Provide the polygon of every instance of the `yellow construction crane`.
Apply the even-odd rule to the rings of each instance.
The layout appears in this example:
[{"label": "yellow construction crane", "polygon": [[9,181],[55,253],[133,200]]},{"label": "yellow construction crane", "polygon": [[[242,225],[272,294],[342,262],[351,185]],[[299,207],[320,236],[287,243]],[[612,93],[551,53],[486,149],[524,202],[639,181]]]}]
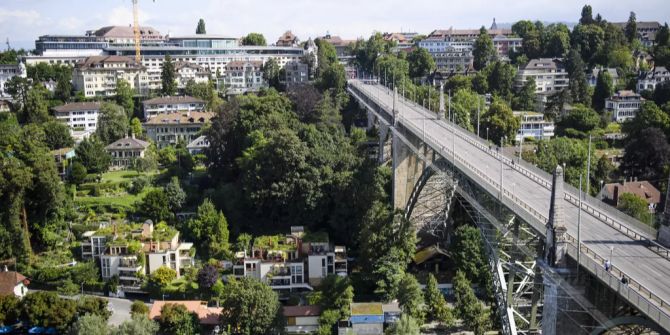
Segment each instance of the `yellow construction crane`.
[{"label": "yellow construction crane", "polygon": [[135,60],[138,65],[141,61],[141,36],[140,32],[139,19],[138,0],[132,0],[133,8],[133,21],[134,19],[133,26],[134,35],[135,49]]}]

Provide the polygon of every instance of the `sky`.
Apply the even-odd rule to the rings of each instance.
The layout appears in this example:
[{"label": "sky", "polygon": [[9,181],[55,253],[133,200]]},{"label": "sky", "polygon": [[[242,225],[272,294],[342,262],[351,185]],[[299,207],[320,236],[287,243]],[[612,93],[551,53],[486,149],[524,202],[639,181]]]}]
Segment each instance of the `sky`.
[{"label": "sky", "polygon": [[[329,33],[347,39],[369,36],[375,31],[384,32],[411,31],[427,34],[436,29],[489,27],[494,17],[498,23],[512,23],[522,19],[540,20],[547,22],[578,22],[584,0],[341,0],[140,0],[140,24],[152,26],[164,34],[169,33],[174,36],[194,33],[199,18],[206,20],[207,33],[238,37],[243,36],[250,32],[259,32],[265,35],[269,43],[273,43],[284,31],[290,30],[303,40]],[[0,0],[0,49],[4,49],[6,40],[14,47],[34,48],[34,41],[38,36],[46,34],[81,34],[108,25],[130,25],[132,21],[132,0]],[[670,20],[670,0],[590,0],[594,15],[599,12],[608,22],[626,21],[630,11],[636,12],[638,20],[658,21],[662,23]]]}]

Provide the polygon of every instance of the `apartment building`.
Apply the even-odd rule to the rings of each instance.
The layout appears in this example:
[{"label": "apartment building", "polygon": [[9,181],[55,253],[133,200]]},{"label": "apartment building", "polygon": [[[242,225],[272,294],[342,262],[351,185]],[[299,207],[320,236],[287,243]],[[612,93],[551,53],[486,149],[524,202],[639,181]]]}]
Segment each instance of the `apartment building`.
[{"label": "apartment building", "polygon": [[[642,44],[646,47],[650,47],[655,44],[655,40],[656,34],[661,27],[660,23],[656,21],[637,21],[636,24],[636,29],[638,38]],[[622,29],[625,29],[627,22],[615,22],[616,23],[612,23]]]},{"label": "apartment building", "polygon": [[73,103],[68,103],[64,105],[58,106],[52,108],[55,117],[58,121],[68,125],[69,128],[73,131],[89,131],[93,132],[97,129],[97,124],[101,103],[99,102],[77,102]]},{"label": "apartment building", "polygon": [[5,86],[7,82],[14,77],[17,76],[24,78],[28,77],[27,76],[27,72],[25,64],[21,63],[17,64],[0,64],[0,97],[10,97],[10,94],[5,91]]},{"label": "apartment building", "polygon": [[308,83],[309,81],[309,68],[307,64],[300,62],[293,61],[286,64],[284,68],[285,74],[284,78],[279,78],[287,85],[292,85]]},{"label": "apartment building", "polygon": [[595,87],[597,83],[597,79],[600,72],[603,71],[607,72],[612,80],[612,83],[615,88],[618,85],[619,81],[619,76],[617,71],[616,68],[611,68],[595,67],[591,72],[591,73],[588,78],[588,82],[589,86],[594,87]]},{"label": "apartment building", "polygon": [[670,80],[670,73],[665,67],[661,66],[657,66],[649,71],[645,71],[641,72],[638,78],[638,82],[637,86],[638,92],[645,90],[652,91],[656,89],[656,86]]},{"label": "apartment building", "polygon": [[522,48],[522,43],[523,39],[519,37],[511,37],[503,35],[496,35],[492,40],[495,49],[497,53],[498,58],[505,60],[509,60],[509,52],[515,52]]},{"label": "apartment building", "polygon": [[[189,81],[192,81],[196,83],[206,83],[209,81],[211,74],[208,70],[199,65],[188,62],[177,62],[175,65],[175,70],[177,85],[178,89],[184,89]],[[160,81],[160,75],[159,78]]]},{"label": "apartment building", "polygon": [[76,91],[82,91],[86,97],[104,96],[114,96],[116,88],[117,82],[122,79],[129,83],[132,89],[141,94],[147,94],[149,86],[149,78],[145,67],[136,63],[134,59],[129,57],[115,56],[91,56],[76,65],[73,72],[73,83]]},{"label": "apartment building", "polygon": [[296,47],[298,46],[300,42],[299,38],[295,35],[289,30],[288,30],[278,38],[277,42],[275,44],[276,46],[289,47]]},{"label": "apartment building", "polygon": [[536,86],[536,92],[541,94],[558,92],[568,87],[569,79],[568,74],[561,59],[541,58],[531,60],[523,67],[518,72],[515,82],[515,88],[521,88],[529,79],[534,79]]},{"label": "apartment building", "polygon": [[171,145],[175,145],[181,142],[188,144],[200,136],[200,131],[205,124],[209,123],[211,118],[215,116],[215,113],[207,112],[186,111],[166,114],[160,114],[145,122],[143,126],[145,129],[148,137],[155,143],[159,149]]},{"label": "apartment building", "polygon": [[142,102],[145,120],[149,120],[154,117],[163,114],[182,112],[202,112],[205,108],[205,101],[200,99],[189,96],[166,96],[146,100]]},{"label": "apartment building", "polygon": [[178,278],[183,273],[184,269],[194,265],[193,257],[194,253],[193,244],[179,241],[179,232],[175,229],[164,224],[159,224],[155,226],[150,219],[141,225],[115,224],[106,226],[94,231],[87,231],[82,236],[81,248],[82,258],[99,260],[102,280],[108,280],[115,276],[119,277],[120,285],[135,287],[139,286],[142,276],[151,274],[163,265],[176,271]]},{"label": "apartment building", "polygon": [[612,113],[612,119],[617,122],[621,123],[634,119],[641,106],[645,99],[635,92],[628,90],[621,90],[605,100],[605,108]]},{"label": "apartment building", "polygon": [[225,68],[226,69],[225,74],[224,81],[226,89],[226,94],[233,95],[243,94],[249,92],[256,92],[263,88],[268,86],[263,77],[263,63],[260,61],[234,61],[228,63]]},{"label": "apartment building", "polygon": [[137,139],[133,136],[120,139],[112,143],[105,147],[105,150],[111,155],[112,159],[110,166],[110,170],[118,170],[130,168],[134,162],[135,159],[144,157],[146,149],[149,147],[150,143]]},{"label": "apartment building", "polygon": [[348,276],[346,249],[342,246],[334,246],[329,243],[327,234],[316,233],[306,233],[302,226],[293,226],[289,235],[261,236],[254,239],[251,249],[237,252],[235,262],[233,266],[233,274],[237,277],[253,277],[265,282],[276,290],[287,292],[298,290],[313,290],[313,287],[320,285],[323,279],[330,275]]},{"label": "apartment building", "polygon": [[205,149],[209,148],[210,144],[206,136],[205,135],[201,135],[194,140],[189,143],[186,147],[190,154],[192,155],[203,154]]},{"label": "apartment building", "polygon": [[515,141],[519,142],[523,139],[532,138],[536,140],[549,139],[554,136],[555,125],[553,121],[545,120],[544,115],[540,113],[525,111],[514,111],[513,115],[521,120],[519,129],[515,137]]}]

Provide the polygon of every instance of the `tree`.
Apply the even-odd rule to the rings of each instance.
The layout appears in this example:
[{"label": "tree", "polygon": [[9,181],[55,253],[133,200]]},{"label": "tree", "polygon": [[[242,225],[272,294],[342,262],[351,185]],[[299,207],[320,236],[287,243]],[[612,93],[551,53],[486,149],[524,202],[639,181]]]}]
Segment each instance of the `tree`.
[{"label": "tree", "polygon": [[568,89],[569,89],[571,98],[573,102],[585,104],[590,102],[589,91],[585,73],[585,66],[580,54],[576,49],[572,49],[569,54],[566,64],[566,69],[568,73],[569,77]]},{"label": "tree", "polygon": [[580,104],[574,105],[572,110],[557,123],[557,133],[564,136],[580,138],[585,138],[588,134],[599,126],[600,122],[600,116],[592,109]]},{"label": "tree", "polygon": [[160,189],[155,189],[148,192],[144,197],[142,201],[139,206],[139,210],[147,217],[157,222],[166,220],[172,217],[172,213],[170,210],[170,201],[164,191]]},{"label": "tree", "polygon": [[199,19],[196,30],[196,34],[206,34],[206,28],[204,19],[200,18],[202,19]]},{"label": "tree", "polygon": [[200,333],[200,328],[198,315],[192,312],[189,312],[184,305],[167,303],[161,309],[161,313],[159,321],[160,329],[160,333],[168,335],[194,335]]},{"label": "tree", "polygon": [[133,99],[134,91],[130,85],[126,80],[122,79],[118,79],[115,90],[115,100],[117,104],[123,107],[128,119],[132,118],[134,113],[134,101]]},{"label": "tree", "polygon": [[71,73],[66,74],[68,75],[62,75],[58,76],[56,86],[54,92],[54,97],[59,100],[63,102],[68,102],[70,99],[72,94]]},{"label": "tree", "polygon": [[111,103],[102,103],[100,107],[97,126],[96,129],[96,135],[103,143],[108,144],[127,136],[128,132],[128,118],[123,109],[118,105]]},{"label": "tree", "polygon": [[42,124],[45,136],[45,142],[52,150],[75,146],[74,145],[74,141],[71,136],[69,128],[66,124],[56,121],[49,121]]},{"label": "tree", "polygon": [[182,207],[185,202],[187,195],[181,187],[178,176],[173,176],[168,184],[164,187],[164,191],[168,199],[168,206],[171,211],[175,213]]},{"label": "tree", "polygon": [[474,131],[474,125],[477,121],[477,112],[479,107],[480,113],[483,114],[483,109],[485,106],[483,99],[475,92],[465,89],[460,89],[455,92],[447,103],[451,105],[451,111],[454,119],[457,124],[467,130]]},{"label": "tree", "polygon": [[130,133],[138,137],[143,138],[143,130],[141,122],[138,117],[133,117],[130,122]]},{"label": "tree", "polygon": [[423,294],[417,280],[413,275],[406,273],[400,283],[398,293],[398,299],[399,305],[402,309],[403,312],[411,316],[419,322],[422,322],[425,316]]},{"label": "tree", "polygon": [[664,180],[667,176],[664,170],[670,162],[670,144],[668,144],[666,135],[659,128],[646,128],[641,131],[641,136],[631,137],[625,147],[625,151],[621,168],[626,176],[634,176],[638,177],[642,180]]},{"label": "tree", "polygon": [[152,273],[150,277],[149,282],[154,288],[163,288],[170,284],[174,280],[177,278],[177,274],[175,270],[170,268],[166,266],[162,266]]},{"label": "tree", "polygon": [[491,139],[500,145],[500,138],[506,138],[511,141],[515,136],[517,131],[520,126],[520,120],[514,116],[510,107],[505,102],[498,98],[495,98],[489,109],[483,116],[483,125],[489,129]]},{"label": "tree", "polygon": [[277,328],[278,323],[282,317],[280,313],[280,305],[277,294],[268,285],[253,278],[247,277],[237,279],[231,279],[227,285],[227,288],[221,296],[221,307],[223,308],[220,320],[222,329],[230,328],[237,329],[239,334],[251,335],[252,334],[268,334]]},{"label": "tree", "polygon": [[279,90],[280,86],[280,73],[281,69],[276,59],[271,57],[263,66],[263,77],[268,83],[270,87],[274,87],[275,89]]},{"label": "tree", "polygon": [[21,305],[21,319],[25,321],[30,325],[48,327],[54,327],[61,331],[65,331],[71,323],[75,320],[77,303],[73,300],[61,298],[54,292],[37,291],[28,293],[23,299]]},{"label": "tree", "polygon": [[159,329],[159,325],[154,321],[149,319],[145,316],[141,315],[133,315],[131,320],[127,320],[122,323],[117,329],[113,330],[112,335],[156,335]]},{"label": "tree", "polygon": [[390,326],[387,330],[385,334],[390,335],[420,335],[420,329],[419,325],[415,319],[409,315],[403,313],[398,321]]},{"label": "tree", "polygon": [[69,335],[106,335],[110,334],[110,329],[107,324],[107,320],[100,316],[95,314],[85,314],[77,319],[77,320],[71,327],[69,331]]},{"label": "tree", "polygon": [[242,45],[247,46],[265,46],[267,45],[265,37],[262,34],[258,33],[250,33],[242,39]]},{"label": "tree", "polygon": [[623,124],[622,131],[627,134],[630,139],[643,136],[647,136],[642,132],[646,129],[651,128],[657,128],[667,135],[670,134],[670,116],[655,104],[654,102],[648,101],[642,103],[642,106],[633,119]]},{"label": "tree", "polygon": [[198,272],[198,283],[201,290],[208,292],[214,285],[218,281],[220,276],[217,268],[211,265],[204,265]]},{"label": "tree", "polygon": [[417,47],[409,53],[407,59],[410,65],[410,70],[409,75],[413,78],[422,78],[434,71],[436,67],[434,59],[428,51],[424,48],[419,48]]},{"label": "tree", "polygon": [[595,22],[593,18],[592,11],[592,7],[589,5],[584,5],[581,12],[581,17],[579,23],[583,25],[587,25],[592,24]]},{"label": "tree", "polygon": [[451,310],[447,304],[443,294],[437,287],[438,283],[435,277],[432,273],[429,273],[425,290],[424,291],[424,299],[427,310],[426,309],[428,321],[436,321],[441,323],[448,327],[452,327],[455,321]]},{"label": "tree", "polygon": [[566,57],[570,49],[570,29],[564,24],[560,23],[558,24],[552,24],[546,27],[543,37],[544,43],[544,55],[547,57]]},{"label": "tree", "polygon": [[213,204],[209,199],[205,199],[202,204],[198,207],[196,217],[188,221],[187,226],[188,235],[195,240],[201,242],[197,246],[199,254],[205,259],[212,257],[219,257],[229,253],[229,233],[227,220],[222,212],[216,210]]},{"label": "tree", "polygon": [[497,61],[488,65],[484,72],[488,72],[488,78],[487,76],[489,90],[492,94],[507,98],[511,97],[514,82],[516,74],[515,68],[511,65],[500,61]]},{"label": "tree", "polygon": [[628,41],[628,43],[633,43],[633,42],[637,37],[637,30],[636,15],[635,13],[631,11],[629,17],[629,18],[625,27],[625,35]]},{"label": "tree", "polygon": [[571,37],[573,49],[578,50],[581,54],[582,59],[591,65],[596,59],[596,57],[605,44],[605,31],[598,25],[581,25],[581,24],[574,27]]},{"label": "tree", "polygon": [[653,224],[652,223],[653,217],[649,211],[649,205],[646,200],[632,193],[624,193],[619,195],[617,207],[623,212],[649,225]]},{"label": "tree", "polygon": [[161,91],[164,95],[171,96],[175,94],[177,89],[176,72],[174,64],[170,55],[169,54],[165,56],[164,61],[162,65],[161,77],[162,89]]},{"label": "tree", "polygon": [[456,269],[463,272],[468,279],[472,281],[479,282],[483,277],[482,272],[486,271],[486,264],[483,258],[482,241],[479,230],[475,227],[467,225],[461,225],[454,231],[454,241],[451,248],[452,256]]},{"label": "tree", "polygon": [[474,58],[473,62],[475,70],[479,70],[483,69],[487,65],[489,61],[495,59],[496,55],[496,51],[494,47],[493,42],[491,38],[486,29],[482,26],[479,31],[479,35],[475,41],[474,41],[472,53]]},{"label": "tree", "polygon": [[87,171],[85,166],[81,163],[78,161],[74,161],[72,165],[69,181],[73,184],[78,185],[83,184],[85,180],[87,175]]},{"label": "tree", "polygon": [[8,295],[0,295],[0,325],[12,325],[18,322],[19,316],[20,306],[20,302],[19,298],[12,294]]},{"label": "tree", "polygon": [[344,66],[338,63],[334,63],[334,64],[326,68],[321,74],[320,78],[318,82],[318,87],[325,91],[333,88],[336,92],[342,92],[346,84],[346,75],[345,71]]},{"label": "tree", "polygon": [[136,300],[132,303],[130,312],[132,317],[136,316],[145,318],[147,317],[149,313],[149,309],[147,305],[143,302],[139,300]]},{"label": "tree", "polygon": [[653,93],[653,100],[658,106],[662,106],[666,104],[666,103],[670,101],[670,82],[664,81],[664,82],[657,84],[655,89]]},{"label": "tree", "polygon": [[350,306],[353,301],[354,295],[354,291],[349,278],[336,275],[328,275],[323,281],[320,288],[321,294],[320,304],[324,310],[337,310],[338,320],[344,319],[350,317]]},{"label": "tree", "polygon": [[40,84],[36,84],[27,92],[26,103],[23,109],[22,118],[25,123],[41,123],[45,122],[49,119],[48,110],[47,97],[49,93],[44,86]]},{"label": "tree", "polygon": [[111,157],[105,150],[105,144],[96,138],[89,138],[83,140],[77,147],[75,151],[77,159],[83,165],[84,165],[89,173],[101,173],[106,172],[111,161]]},{"label": "tree", "polygon": [[471,286],[470,282],[462,271],[457,271],[456,275],[453,280],[454,293],[456,301],[456,311],[463,322],[465,328],[472,331],[477,335],[483,335],[489,327],[489,317],[487,312],[477,298]]},{"label": "tree", "polygon": [[524,84],[516,96],[514,100],[514,105],[515,110],[524,111],[531,111],[535,110],[536,98],[536,83],[534,79],[530,77]]},{"label": "tree", "polygon": [[614,92],[614,86],[609,72],[603,69],[598,73],[597,82],[594,91],[592,99],[592,107],[597,111],[603,111],[605,107],[605,100],[611,96]]},{"label": "tree", "polygon": [[104,299],[97,297],[83,297],[78,300],[77,311],[78,315],[95,315],[100,317],[106,322],[112,314],[108,307],[108,301]]},{"label": "tree", "polygon": [[31,89],[31,82],[26,78],[18,76],[13,76],[6,82],[4,88],[7,93],[11,96],[14,102],[13,107],[13,111],[20,115],[23,114],[23,110],[27,102],[28,91]]}]

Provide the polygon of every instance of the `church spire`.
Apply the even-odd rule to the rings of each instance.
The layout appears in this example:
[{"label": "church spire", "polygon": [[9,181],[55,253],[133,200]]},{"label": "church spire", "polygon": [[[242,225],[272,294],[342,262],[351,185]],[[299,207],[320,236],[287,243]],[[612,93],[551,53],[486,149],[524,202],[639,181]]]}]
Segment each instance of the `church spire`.
[{"label": "church spire", "polygon": [[490,28],[490,30],[496,30],[498,29],[497,26],[495,18],[493,18],[493,22]]}]

